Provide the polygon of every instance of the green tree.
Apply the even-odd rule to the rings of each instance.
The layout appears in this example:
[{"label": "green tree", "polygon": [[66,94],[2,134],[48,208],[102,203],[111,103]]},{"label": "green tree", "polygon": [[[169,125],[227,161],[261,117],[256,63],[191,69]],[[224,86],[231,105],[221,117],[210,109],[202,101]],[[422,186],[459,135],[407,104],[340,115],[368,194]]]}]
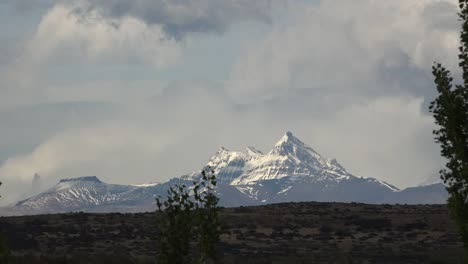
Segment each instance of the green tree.
[{"label": "green tree", "polygon": [[194,203],[190,198],[190,193],[185,184],[175,184],[169,188],[166,201],[161,201],[160,196],[156,200],[159,213],[157,216],[159,233],[158,236],[158,252],[157,263],[163,264],[168,263],[181,264],[186,263],[190,263],[190,244],[193,235],[192,228],[192,211],[194,208]]},{"label": "green tree", "polygon": [[447,190],[449,194],[448,205],[452,216],[459,228],[465,247],[468,253],[468,0],[459,0],[459,5],[460,11],[458,14],[459,18],[462,23],[459,52],[459,65],[462,71],[462,84],[453,85],[453,79],[449,70],[448,70],[439,63],[435,63],[432,69],[438,94],[437,98],[430,104],[429,109],[432,113],[439,128],[434,131],[435,141],[441,145],[441,155],[447,159],[446,168],[440,171],[441,178],[447,186]]},{"label": "green tree", "polygon": [[199,258],[199,263],[213,262],[217,261],[216,247],[221,231],[222,223],[218,213],[220,209],[218,206],[219,198],[215,195],[216,179],[214,172],[210,169],[204,169],[202,173],[201,181],[197,182],[193,181],[193,195],[195,202],[195,223],[194,227],[198,246]]},{"label": "green tree", "polygon": [[221,231],[221,222],[219,216],[218,199],[215,194],[216,178],[213,171],[209,168],[205,168],[202,172],[201,178],[189,187],[181,182],[170,187],[167,193],[167,198],[163,201],[160,196],[156,200],[158,211],[158,227],[159,231],[158,242],[158,252],[157,263],[173,263],[177,264],[188,263],[208,263],[216,261],[216,247]]}]

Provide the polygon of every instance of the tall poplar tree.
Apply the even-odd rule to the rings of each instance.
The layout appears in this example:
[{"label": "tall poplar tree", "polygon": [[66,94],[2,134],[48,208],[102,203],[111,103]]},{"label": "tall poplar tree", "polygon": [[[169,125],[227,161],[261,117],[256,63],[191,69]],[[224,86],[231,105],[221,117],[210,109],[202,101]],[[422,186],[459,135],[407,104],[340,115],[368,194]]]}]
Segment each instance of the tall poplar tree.
[{"label": "tall poplar tree", "polygon": [[441,155],[447,159],[446,167],[440,171],[441,178],[447,186],[447,190],[449,194],[448,205],[452,216],[459,228],[461,236],[463,240],[465,248],[468,253],[468,0],[459,0],[459,10],[458,17],[462,24],[460,36],[461,43],[459,49],[459,65],[462,71],[462,84],[453,84],[453,79],[449,70],[448,70],[439,63],[435,63],[432,69],[438,94],[436,98],[430,105],[429,109],[432,113],[439,128],[433,132],[435,136],[435,141],[441,145]]}]

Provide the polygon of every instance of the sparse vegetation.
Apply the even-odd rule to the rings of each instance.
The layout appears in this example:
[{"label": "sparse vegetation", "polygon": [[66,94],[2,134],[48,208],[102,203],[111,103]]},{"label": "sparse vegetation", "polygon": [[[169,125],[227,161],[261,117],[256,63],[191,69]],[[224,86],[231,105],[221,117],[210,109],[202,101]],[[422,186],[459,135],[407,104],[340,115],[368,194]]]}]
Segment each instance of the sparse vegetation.
[{"label": "sparse vegetation", "polygon": [[[396,205],[391,206],[358,204],[308,202],[279,204],[255,207],[231,208],[220,208],[220,218],[224,224],[218,247],[218,263],[385,263],[460,263],[463,252],[463,246],[454,224],[448,216],[448,209],[443,205],[418,205],[414,206]],[[11,263],[154,263],[154,257],[157,253],[158,228],[154,213],[126,214],[88,214],[72,213],[68,214],[26,216],[0,218],[0,225],[8,239],[12,255]],[[392,224],[382,228],[364,224],[377,218]],[[323,225],[327,233],[322,233],[320,229]],[[197,249],[196,243],[192,248]]]},{"label": "sparse vegetation", "polygon": [[436,123],[440,127],[434,133],[436,142],[441,144],[441,155],[447,159],[446,168],[440,171],[441,178],[447,186],[450,196],[448,200],[448,206],[451,210],[451,214],[458,225],[467,253],[468,251],[468,0],[459,0],[459,5],[460,11],[458,15],[462,25],[459,52],[459,66],[461,67],[463,83],[461,84],[453,85],[453,78],[449,70],[443,67],[441,63],[436,63],[433,67],[433,74],[435,78],[435,82],[438,93],[438,97],[431,103],[429,110],[433,113]]},{"label": "sparse vegetation", "polygon": [[[202,171],[202,175],[199,181],[193,181],[193,186],[189,187],[184,184],[177,184],[170,187],[166,200],[162,200],[160,196],[156,200],[159,213],[157,217],[159,233],[158,238],[158,263],[208,263],[216,261],[216,248],[221,232],[221,223],[219,217],[218,199],[215,194],[216,178],[212,170],[207,168]],[[191,247],[195,244],[196,248]]]}]

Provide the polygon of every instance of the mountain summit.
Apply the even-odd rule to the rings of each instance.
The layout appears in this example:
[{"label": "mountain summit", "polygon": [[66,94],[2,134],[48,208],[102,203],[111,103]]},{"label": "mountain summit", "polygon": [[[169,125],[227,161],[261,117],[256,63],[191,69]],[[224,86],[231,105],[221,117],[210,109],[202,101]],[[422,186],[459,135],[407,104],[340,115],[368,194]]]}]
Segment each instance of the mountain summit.
[{"label": "mountain summit", "polygon": [[285,145],[296,145],[305,146],[305,143],[304,143],[299,139],[292,134],[292,132],[288,131],[283,135],[283,136],[275,145],[275,147],[277,147]]},{"label": "mountain summit", "polygon": [[299,139],[294,136],[289,130],[275,145],[273,149],[272,149],[270,153],[273,154],[285,155],[292,154],[296,155],[297,150],[298,151],[306,151],[314,154],[314,156],[321,156],[311,148],[309,147]]},{"label": "mountain summit", "polygon": [[250,146],[245,152],[230,151],[224,148],[217,152],[209,161],[207,165],[212,167],[217,175],[218,181],[228,184],[235,185],[248,185],[263,180],[281,179],[287,177],[297,179],[306,177],[318,181],[329,179],[328,180],[336,182],[345,179],[349,179],[353,176],[334,160],[323,157],[318,153],[288,131],[274,146],[266,155]]}]

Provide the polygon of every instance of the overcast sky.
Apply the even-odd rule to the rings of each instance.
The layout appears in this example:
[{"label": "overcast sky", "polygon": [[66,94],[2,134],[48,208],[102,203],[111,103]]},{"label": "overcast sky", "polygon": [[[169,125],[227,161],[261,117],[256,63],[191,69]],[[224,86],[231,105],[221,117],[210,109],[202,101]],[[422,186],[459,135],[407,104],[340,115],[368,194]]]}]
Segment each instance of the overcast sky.
[{"label": "overcast sky", "polygon": [[233,150],[241,150],[250,145],[267,152],[288,130],[324,156],[337,159],[348,171],[358,176],[375,177],[401,187],[415,186],[436,176],[443,163],[432,135],[435,125],[426,108],[435,95],[430,68],[435,60],[443,62],[456,73],[458,36],[457,0],[324,0],[320,1],[246,0],[92,0],[86,1],[30,0],[2,0],[0,6],[0,178],[4,183],[0,190],[4,204],[29,192],[34,172],[40,173],[47,187],[58,179],[94,174],[104,181],[123,184],[161,181],[200,169],[221,145]]}]

